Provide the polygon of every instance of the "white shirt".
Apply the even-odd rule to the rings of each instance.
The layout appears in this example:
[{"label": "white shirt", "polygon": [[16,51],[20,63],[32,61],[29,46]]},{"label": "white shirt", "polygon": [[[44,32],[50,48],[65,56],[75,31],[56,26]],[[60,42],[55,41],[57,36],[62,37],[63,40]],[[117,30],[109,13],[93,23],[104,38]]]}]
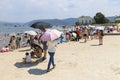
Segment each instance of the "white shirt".
[{"label": "white shirt", "polygon": [[49,41],[48,43],[47,41],[48,48],[48,52],[55,52],[56,50],[56,48],[55,48],[57,44],[56,41]]},{"label": "white shirt", "polygon": [[26,56],[26,62],[31,62],[31,55],[30,54]]}]

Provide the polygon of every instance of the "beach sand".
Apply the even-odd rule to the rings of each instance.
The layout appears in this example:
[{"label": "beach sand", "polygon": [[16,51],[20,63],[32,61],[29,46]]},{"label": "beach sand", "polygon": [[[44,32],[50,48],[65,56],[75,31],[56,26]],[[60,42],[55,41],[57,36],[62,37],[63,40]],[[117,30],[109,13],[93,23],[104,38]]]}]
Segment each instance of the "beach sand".
[{"label": "beach sand", "polygon": [[23,48],[13,51],[14,52],[2,53],[0,55],[0,80],[119,80],[120,78],[120,36],[105,36],[104,39],[104,45],[100,46],[98,44],[98,40],[90,40],[86,43],[83,43],[83,40],[79,41],[81,42],[71,42],[60,44],[57,46],[57,50],[55,55],[55,59],[56,67],[55,69],[47,73],[46,72],[47,65],[48,63],[49,55],[47,55],[47,60],[43,62],[38,62],[30,64],[23,64],[22,61],[23,56],[24,58],[24,53],[27,51],[29,51],[29,47],[25,48]]}]

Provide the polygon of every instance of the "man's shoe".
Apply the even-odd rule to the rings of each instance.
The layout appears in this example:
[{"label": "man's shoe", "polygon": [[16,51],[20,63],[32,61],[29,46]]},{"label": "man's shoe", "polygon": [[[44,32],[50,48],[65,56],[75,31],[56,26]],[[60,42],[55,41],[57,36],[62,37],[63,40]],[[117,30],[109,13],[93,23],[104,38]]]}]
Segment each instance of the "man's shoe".
[{"label": "man's shoe", "polygon": [[56,67],[56,64],[54,64],[53,69]]},{"label": "man's shoe", "polygon": [[47,72],[50,72],[50,70],[47,70]]}]

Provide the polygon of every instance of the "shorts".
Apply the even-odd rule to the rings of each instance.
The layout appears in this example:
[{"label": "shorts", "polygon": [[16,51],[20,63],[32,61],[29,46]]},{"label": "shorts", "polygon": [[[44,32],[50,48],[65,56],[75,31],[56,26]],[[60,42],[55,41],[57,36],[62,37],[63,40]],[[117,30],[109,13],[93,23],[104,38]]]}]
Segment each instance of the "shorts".
[{"label": "shorts", "polygon": [[88,35],[86,34],[82,35],[85,37]]},{"label": "shorts", "polygon": [[48,41],[44,41],[43,43],[42,41],[43,46],[43,50],[47,50],[48,49],[47,42]]},{"label": "shorts", "polygon": [[99,39],[103,39],[102,35],[101,37],[100,35]]}]

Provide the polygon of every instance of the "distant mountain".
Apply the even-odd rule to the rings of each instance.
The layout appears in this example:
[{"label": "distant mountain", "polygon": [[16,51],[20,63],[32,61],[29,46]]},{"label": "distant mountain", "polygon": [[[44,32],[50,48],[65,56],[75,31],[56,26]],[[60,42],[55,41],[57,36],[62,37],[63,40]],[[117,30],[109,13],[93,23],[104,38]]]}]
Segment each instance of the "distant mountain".
[{"label": "distant mountain", "polygon": [[39,20],[35,20],[25,23],[28,25],[30,25],[36,22],[45,22],[49,23],[53,25],[74,25],[77,20],[77,18],[70,18],[66,19],[49,19]]},{"label": "distant mountain", "polygon": [[107,17],[108,20],[110,20],[110,22],[115,22],[116,16],[110,16],[112,17]]},{"label": "distant mountain", "polygon": [[[18,27],[25,26],[29,26],[36,22],[45,22],[49,23],[53,25],[63,25],[67,26],[71,25],[75,25],[75,21],[76,23],[78,19],[76,18],[68,18],[66,19],[45,19],[35,20],[24,23],[15,23],[5,22],[1,22],[0,20],[0,26],[9,26]],[[117,17],[114,16],[110,16],[112,17],[108,17],[106,18],[110,20],[110,22],[115,22],[115,18]]]},{"label": "distant mountain", "polygon": [[53,25],[66,25],[64,26],[68,25],[66,26],[70,25],[74,25],[77,20],[77,18],[68,18],[66,19],[46,19],[34,20],[29,22],[23,23],[16,23],[4,22],[0,21],[0,26],[9,26],[18,27],[25,26],[29,26],[36,22],[45,22],[49,23]]}]

